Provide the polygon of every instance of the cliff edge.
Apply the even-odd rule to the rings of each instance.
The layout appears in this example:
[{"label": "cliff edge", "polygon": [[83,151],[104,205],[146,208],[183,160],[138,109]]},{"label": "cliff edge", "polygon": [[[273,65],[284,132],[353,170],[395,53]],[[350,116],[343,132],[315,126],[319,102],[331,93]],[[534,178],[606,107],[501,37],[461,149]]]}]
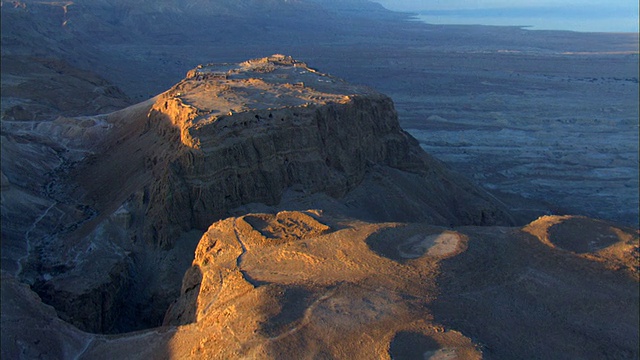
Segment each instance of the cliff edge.
[{"label": "cliff edge", "polygon": [[263,211],[320,209],[336,216],[373,222],[425,222],[446,227],[462,225],[509,225],[514,223],[505,205],[425,153],[410,135],[401,129],[391,99],[369,88],[350,84],[320,72],[288,56],[275,55],[235,64],[207,64],[189,71],[182,81],[153,99],[91,120],[86,132],[79,127],[88,122],[61,117],[46,128],[54,142],[74,145],[74,157],[62,157],[53,166],[46,185],[48,205],[33,221],[33,230],[21,235],[16,229],[15,242],[29,241],[25,254],[17,253],[16,274],[59,312],[62,318],[86,330],[97,332],[120,332],[159,324],[169,303],[178,296],[182,271],[187,269],[198,239],[212,223],[229,216]]},{"label": "cliff edge", "polygon": [[[428,220],[440,225],[484,225],[512,223],[508,210],[489,194],[450,172],[441,164],[422,151],[416,140],[400,128],[392,100],[386,96],[366,87],[353,85],[319,72],[288,56],[274,55],[237,64],[216,64],[202,65],[188,72],[187,77],[157,98],[143,121],[145,130],[158,137],[147,147],[140,146],[139,138],[115,138],[105,156],[111,158],[124,151],[144,154],[144,167],[151,173],[145,184],[146,198],[144,240],[169,249],[180,232],[195,228],[204,230],[214,221],[228,214],[231,209],[250,203],[278,204],[286,189],[293,187],[307,194],[323,193],[339,200],[376,173],[392,171],[398,179],[394,180],[395,194],[367,194],[366,199],[383,204],[408,202],[392,196],[409,197],[411,206],[402,205],[387,214],[376,214],[374,220]],[[96,207],[107,207],[114,197],[99,194],[117,180],[111,176],[86,178],[84,174],[91,174],[108,162],[99,158],[75,174],[88,195],[97,200]],[[124,127],[137,126],[130,133],[140,132],[141,121],[128,120]]]}]

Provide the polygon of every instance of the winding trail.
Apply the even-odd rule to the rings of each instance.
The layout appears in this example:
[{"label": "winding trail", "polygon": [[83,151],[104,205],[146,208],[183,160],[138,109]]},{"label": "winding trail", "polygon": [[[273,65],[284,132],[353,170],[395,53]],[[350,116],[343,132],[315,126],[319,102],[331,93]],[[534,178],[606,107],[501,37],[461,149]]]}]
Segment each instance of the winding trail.
[{"label": "winding trail", "polygon": [[334,287],[326,292],[320,297],[313,302],[305,311],[303,317],[300,321],[300,323],[287,331],[274,337],[267,338],[270,341],[277,341],[287,337],[297,332],[307,326],[311,322],[311,318],[316,307],[322,302],[328,299],[334,295],[338,287]]},{"label": "winding trail", "polygon": [[85,345],[81,351],[74,357],[74,360],[78,360],[82,358],[82,357],[87,351],[93,343],[95,339],[95,337],[91,337],[86,341]]},{"label": "winding trail", "polygon": [[59,203],[55,202],[47,208],[43,213],[39,215],[25,233],[24,240],[25,238],[25,248],[26,246],[25,254],[17,259],[18,270],[17,268],[15,275],[17,278],[21,273],[23,269],[23,262],[29,257],[31,250],[31,241],[30,237],[31,233],[35,230],[38,224],[43,218],[47,216],[47,214]]},{"label": "winding trail", "polygon": [[241,246],[242,252],[238,257],[236,261],[236,265],[243,277],[248,283],[255,287],[257,287],[264,283],[261,282],[254,279],[249,275],[248,275],[247,271],[242,269],[241,265],[242,263],[242,259],[247,252],[247,248],[242,240],[237,228],[237,223],[238,219],[235,219],[233,225],[234,234],[240,246]]}]

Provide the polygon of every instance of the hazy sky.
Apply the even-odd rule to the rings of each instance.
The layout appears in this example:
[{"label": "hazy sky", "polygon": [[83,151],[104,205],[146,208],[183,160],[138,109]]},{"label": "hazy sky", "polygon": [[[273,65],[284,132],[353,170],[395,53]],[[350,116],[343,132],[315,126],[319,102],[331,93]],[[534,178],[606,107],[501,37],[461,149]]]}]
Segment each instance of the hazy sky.
[{"label": "hazy sky", "polygon": [[619,32],[638,32],[638,0],[566,0],[562,1],[542,0],[375,0],[390,10],[417,12],[421,13],[420,19],[428,23],[441,24],[472,24],[495,25],[511,25],[530,26],[534,29]]},{"label": "hazy sky", "polygon": [[382,4],[389,9],[394,10],[414,11],[421,10],[441,10],[464,9],[491,8],[539,7],[561,7],[574,6],[578,7],[587,6],[601,6],[604,4],[608,7],[638,8],[638,2],[635,0],[609,0],[605,1],[599,0],[566,0],[562,1],[540,0],[373,0]]}]

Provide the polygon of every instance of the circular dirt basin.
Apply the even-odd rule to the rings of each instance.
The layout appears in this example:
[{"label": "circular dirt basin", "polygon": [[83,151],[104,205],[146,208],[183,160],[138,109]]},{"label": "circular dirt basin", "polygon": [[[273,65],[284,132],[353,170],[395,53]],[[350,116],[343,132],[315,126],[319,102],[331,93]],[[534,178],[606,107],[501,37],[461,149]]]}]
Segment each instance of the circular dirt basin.
[{"label": "circular dirt basin", "polygon": [[594,252],[614,244],[620,240],[617,234],[615,233],[610,225],[602,221],[580,217],[572,217],[550,227],[548,234],[549,242],[560,248],[577,253],[581,253]]},{"label": "circular dirt basin", "polygon": [[413,236],[406,240],[398,246],[398,252],[401,257],[407,259],[411,259],[420,257],[424,255],[439,257],[449,255],[455,252],[458,248],[461,238],[459,234],[452,232],[445,232],[437,234],[418,234]]},{"label": "circular dirt basin", "polygon": [[403,262],[425,256],[436,258],[442,258],[451,256],[457,254],[462,248],[463,235],[452,230],[424,229],[416,230],[416,228],[408,227],[406,228],[388,228],[371,235],[366,241],[370,249],[380,255],[399,262]]}]

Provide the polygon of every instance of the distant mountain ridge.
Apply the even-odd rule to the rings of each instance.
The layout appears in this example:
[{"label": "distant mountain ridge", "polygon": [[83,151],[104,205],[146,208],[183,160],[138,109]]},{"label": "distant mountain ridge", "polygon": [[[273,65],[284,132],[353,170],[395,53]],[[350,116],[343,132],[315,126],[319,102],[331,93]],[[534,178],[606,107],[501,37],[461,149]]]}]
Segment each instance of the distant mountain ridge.
[{"label": "distant mountain ridge", "polygon": [[[236,48],[240,44],[260,44],[271,52],[293,48],[304,42],[333,42],[344,29],[366,29],[368,19],[398,19],[397,14],[387,10],[375,3],[357,0],[339,2],[316,0],[275,0],[209,1],[199,0],[177,1],[172,0],[154,1],[87,0],[68,2],[2,1],[2,38],[3,56],[16,55],[35,55],[64,61],[73,66],[92,71],[118,84],[128,95],[139,99],[151,96],[168,86],[167,78],[178,81],[177,73],[183,74],[184,69],[209,60],[216,47]],[[166,46],[201,48],[200,55],[190,51],[188,56],[181,57],[182,49],[175,54]],[[151,68],[146,82],[131,80]],[[248,56],[243,54],[231,60],[238,61]],[[150,76],[162,70],[163,76]],[[152,85],[160,81],[165,84]],[[263,55],[262,51],[253,55]],[[177,57],[182,59],[168,60]]]}]

